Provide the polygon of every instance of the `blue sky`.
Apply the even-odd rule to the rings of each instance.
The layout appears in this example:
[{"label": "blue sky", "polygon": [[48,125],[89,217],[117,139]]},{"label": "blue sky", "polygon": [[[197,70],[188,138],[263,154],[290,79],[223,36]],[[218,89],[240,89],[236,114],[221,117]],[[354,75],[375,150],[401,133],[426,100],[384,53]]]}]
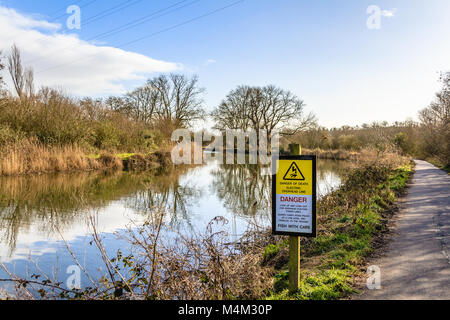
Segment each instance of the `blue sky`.
[{"label": "blue sky", "polygon": [[[292,91],[305,101],[307,108],[318,116],[320,124],[328,127],[383,120],[392,121],[414,118],[419,110],[426,107],[439,87],[438,71],[450,70],[450,0],[423,1],[409,0],[398,1],[330,0],[307,1],[291,0],[247,0],[221,11],[126,46],[121,44],[161,31],[235,2],[236,0],[163,1],[87,0],[82,1],[30,0],[0,0],[4,19],[29,19],[8,32],[11,36],[0,36],[0,50],[6,51],[15,41],[24,53],[24,60],[34,68],[38,83],[58,86],[77,95],[103,96],[120,93],[144,82],[146,78],[162,72],[179,72],[199,75],[200,83],[207,91],[205,98],[206,106],[210,111],[232,89],[241,84],[258,85],[273,84]],[[99,39],[95,36],[177,3],[180,9],[123,32]],[[81,30],[67,30],[64,8],[77,3],[81,8]],[[366,11],[370,5],[377,5],[383,12],[380,29],[371,30],[365,25],[369,16]],[[133,5],[89,24],[89,18],[123,3]],[[46,20],[51,26],[43,25]],[[112,49],[119,46],[123,50]]]}]

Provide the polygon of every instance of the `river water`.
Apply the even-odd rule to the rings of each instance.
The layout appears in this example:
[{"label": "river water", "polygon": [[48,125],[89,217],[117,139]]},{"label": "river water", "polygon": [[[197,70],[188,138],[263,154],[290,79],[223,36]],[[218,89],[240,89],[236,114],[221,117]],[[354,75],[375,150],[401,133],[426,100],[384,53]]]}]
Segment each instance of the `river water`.
[{"label": "river water", "polygon": [[[42,272],[63,282],[68,277],[67,268],[76,264],[68,250],[67,245],[78,260],[92,275],[101,276],[105,273],[98,249],[92,243],[92,229],[89,225],[87,216],[95,216],[97,230],[110,257],[115,256],[118,250],[126,254],[130,245],[119,236],[127,229],[144,222],[150,213],[157,208],[163,208],[167,214],[165,222],[172,228],[182,230],[186,233],[203,230],[212,219],[218,216],[224,216],[229,222],[226,226],[231,241],[236,240],[251,226],[265,227],[271,224],[271,177],[263,173],[268,171],[254,165],[219,165],[215,160],[205,165],[197,167],[177,167],[169,172],[134,173],[124,172],[107,173],[101,172],[14,177],[0,177],[0,260],[12,274],[24,278]],[[318,193],[320,197],[340,185],[342,173],[350,166],[346,161],[318,160]],[[0,279],[9,278],[5,271],[0,268]],[[0,283],[0,287],[10,290],[10,285]]]}]

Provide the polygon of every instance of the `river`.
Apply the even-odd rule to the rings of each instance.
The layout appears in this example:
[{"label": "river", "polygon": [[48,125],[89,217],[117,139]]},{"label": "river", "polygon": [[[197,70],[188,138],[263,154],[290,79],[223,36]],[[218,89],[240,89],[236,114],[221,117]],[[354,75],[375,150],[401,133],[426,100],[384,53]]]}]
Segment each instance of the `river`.
[{"label": "river", "polygon": [[[237,240],[249,228],[270,226],[271,176],[263,174],[264,170],[256,165],[219,165],[215,160],[205,165],[196,167],[177,167],[169,172],[132,173],[128,172],[107,173],[101,172],[45,175],[21,177],[0,177],[0,260],[10,272],[19,277],[28,278],[32,275],[42,272],[63,282],[67,277],[67,268],[76,263],[68,250],[67,245],[80,262],[95,276],[101,276],[105,271],[97,248],[92,243],[92,229],[89,225],[87,217],[94,215],[97,229],[109,256],[115,256],[118,250],[126,254],[130,245],[119,236],[127,229],[144,222],[150,213],[157,208],[163,208],[166,213],[166,223],[172,228],[187,233],[203,230],[212,219],[218,216],[224,216],[229,222],[226,227],[231,241]],[[339,186],[343,172],[350,166],[346,161],[318,160],[318,191],[319,197]],[[0,279],[9,278],[5,271],[0,269]],[[0,287],[10,290],[10,285],[3,283]]]}]

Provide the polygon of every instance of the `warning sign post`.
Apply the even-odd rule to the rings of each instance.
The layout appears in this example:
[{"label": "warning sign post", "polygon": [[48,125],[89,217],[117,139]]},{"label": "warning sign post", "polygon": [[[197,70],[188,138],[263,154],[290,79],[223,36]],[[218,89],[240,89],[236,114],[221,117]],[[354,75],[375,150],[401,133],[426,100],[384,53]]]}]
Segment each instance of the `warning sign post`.
[{"label": "warning sign post", "polygon": [[273,234],[278,235],[282,235],[316,237],[316,156],[306,156],[296,155],[294,156],[281,156],[274,164],[275,168],[272,185],[273,200],[272,205],[272,226]]},{"label": "warning sign post", "polygon": [[299,289],[300,283],[300,236],[311,237],[316,237],[316,156],[301,156],[301,147],[297,144],[290,144],[290,150],[291,156],[283,156],[272,161],[273,168],[275,173],[272,180],[272,232],[276,235],[289,235],[289,290],[292,294]]}]

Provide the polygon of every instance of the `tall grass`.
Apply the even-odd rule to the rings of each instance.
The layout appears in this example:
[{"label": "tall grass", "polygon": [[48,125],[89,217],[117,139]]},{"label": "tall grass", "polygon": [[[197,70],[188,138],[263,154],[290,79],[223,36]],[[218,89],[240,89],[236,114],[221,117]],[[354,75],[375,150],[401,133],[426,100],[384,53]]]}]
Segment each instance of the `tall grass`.
[{"label": "tall grass", "polygon": [[92,170],[99,169],[103,167],[101,162],[97,160],[88,158],[85,154],[82,149],[76,146],[50,147],[28,140],[24,140],[5,149],[0,156],[0,175],[15,175],[41,173],[58,172],[65,172],[79,170]]},{"label": "tall grass", "polygon": [[403,160],[399,153],[395,152],[380,151],[374,148],[364,148],[357,151],[346,150],[342,149],[330,150],[325,150],[318,148],[314,149],[303,149],[303,154],[312,154],[316,155],[319,159],[342,160],[356,161],[364,163],[369,163],[375,161],[379,162],[383,161],[389,164],[401,162]]}]

